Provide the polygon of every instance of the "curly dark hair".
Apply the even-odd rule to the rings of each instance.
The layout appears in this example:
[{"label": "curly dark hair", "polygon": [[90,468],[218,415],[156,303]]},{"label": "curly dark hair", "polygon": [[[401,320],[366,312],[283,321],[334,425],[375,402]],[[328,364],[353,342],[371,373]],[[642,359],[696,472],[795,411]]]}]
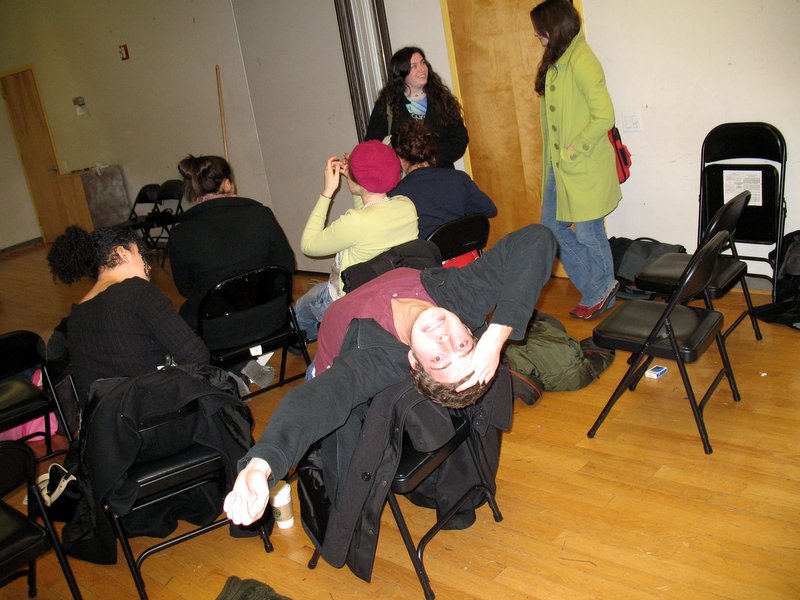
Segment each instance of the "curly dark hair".
[{"label": "curly dark hair", "polygon": [[139,234],[131,228],[115,226],[99,228],[90,233],[78,226],[73,225],[67,228],[63,234],[57,237],[47,255],[47,259],[53,278],[67,284],[75,283],[87,274],[96,279],[101,269],[113,268],[121,262],[115,250],[118,246],[122,246],[132,251],[135,246],[141,251]]},{"label": "curly dark hair", "polygon": [[543,96],[545,92],[545,81],[547,72],[563,54],[574,38],[580,31],[581,23],[580,16],[571,1],[565,0],[546,0],[531,10],[530,17],[535,31],[539,34],[548,37],[548,42],[538,69],[535,80],[535,91],[539,96]]},{"label": "curly dark hair", "polygon": [[441,116],[443,125],[449,126],[460,121],[462,113],[461,105],[427,60],[424,51],[417,47],[404,47],[397,51],[390,59],[388,81],[379,94],[379,100],[382,106],[391,106],[394,115],[399,115],[406,105],[405,90],[405,79],[411,71],[410,65],[412,56],[417,52],[425,59],[428,68],[428,78],[424,90],[428,99],[429,106],[434,106],[437,114]]},{"label": "curly dark hair", "polygon": [[[460,392],[456,392],[457,388],[472,375],[470,374],[455,383],[444,383],[435,381],[429,373],[422,368],[410,368],[412,381],[417,391],[433,402],[447,408],[462,408],[473,405],[485,395],[492,382],[480,383]],[[416,361],[419,366],[422,362],[415,356]]]},{"label": "curly dark hair", "polygon": [[178,169],[184,181],[184,196],[193,202],[201,196],[218,192],[224,180],[227,179],[234,184],[234,175],[231,166],[224,158],[217,156],[202,156],[196,157],[190,154],[179,163]]},{"label": "curly dark hair", "polygon": [[437,143],[435,134],[422,122],[413,120],[400,125],[397,130],[392,136],[392,146],[399,157],[407,161],[413,165],[427,163],[431,166],[436,166],[436,159]]}]

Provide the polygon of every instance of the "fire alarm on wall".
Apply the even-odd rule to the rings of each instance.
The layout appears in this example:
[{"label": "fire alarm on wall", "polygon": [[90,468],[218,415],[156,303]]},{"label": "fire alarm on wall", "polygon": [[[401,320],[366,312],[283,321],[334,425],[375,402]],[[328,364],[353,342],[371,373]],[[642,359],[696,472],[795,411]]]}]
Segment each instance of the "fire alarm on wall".
[{"label": "fire alarm on wall", "polygon": [[121,60],[128,60],[130,57],[128,49],[127,44],[121,44],[123,45],[119,45],[119,53]]}]

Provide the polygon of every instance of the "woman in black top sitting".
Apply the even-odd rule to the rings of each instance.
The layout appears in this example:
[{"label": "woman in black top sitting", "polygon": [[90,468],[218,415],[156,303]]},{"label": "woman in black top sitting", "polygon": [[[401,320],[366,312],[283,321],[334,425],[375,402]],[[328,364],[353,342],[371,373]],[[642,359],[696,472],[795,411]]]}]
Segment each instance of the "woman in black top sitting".
[{"label": "woman in black top sitting", "polygon": [[463,121],[460,103],[427,61],[423,51],[416,47],[406,47],[395,52],[389,63],[389,80],[381,91],[371,114],[364,140],[381,140],[395,132],[401,124],[413,120],[423,122],[434,134],[437,144],[436,162],[440,168],[453,168],[453,163],[464,155],[469,140],[468,133]]},{"label": "woman in black top sitting", "polygon": [[200,302],[209,290],[226,278],[266,265],[279,265],[294,273],[295,257],[284,233],[270,208],[254,200],[237,196],[233,172],[228,162],[220,156],[203,156],[195,157],[190,155],[179,163],[178,168],[184,180],[184,197],[194,203],[192,207],[181,215],[179,224],[172,229],[169,243],[170,263],[174,280],[179,292],[187,299],[180,309],[180,314],[194,329],[197,325],[197,314]]},{"label": "woman in black top sitting", "polygon": [[165,365],[169,356],[177,364],[209,363],[209,352],[205,345],[180,317],[164,294],[149,281],[150,268],[142,253],[138,235],[132,229],[117,227],[104,227],[89,233],[77,226],[72,226],[56,239],[47,257],[51,272],[61,282],[70,284],[89,274],[96,282],[78,304],[74,304],[68,319],[67,345],[76,386],[81,404],[86,402],[90,383],[99,378],[142,375]]}]

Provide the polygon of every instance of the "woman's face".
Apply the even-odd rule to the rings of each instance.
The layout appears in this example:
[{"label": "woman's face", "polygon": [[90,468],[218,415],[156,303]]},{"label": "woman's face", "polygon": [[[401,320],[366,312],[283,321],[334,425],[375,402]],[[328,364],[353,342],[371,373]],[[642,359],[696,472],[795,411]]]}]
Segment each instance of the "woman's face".
[{"label": "woman's face", "polygon": [[404,81],[407,88],[411,91],[419,90],[427,84],[428,74],[428,68],[427,63],[423,56],[417,52],[412,55],[410,62],[410,70]]},{"label": "woman's face", "polygon": [[543,34],[539,32],[534,28],[534,35],[543,47],[547,46],[549,42],[549,36],[545,34]]}]

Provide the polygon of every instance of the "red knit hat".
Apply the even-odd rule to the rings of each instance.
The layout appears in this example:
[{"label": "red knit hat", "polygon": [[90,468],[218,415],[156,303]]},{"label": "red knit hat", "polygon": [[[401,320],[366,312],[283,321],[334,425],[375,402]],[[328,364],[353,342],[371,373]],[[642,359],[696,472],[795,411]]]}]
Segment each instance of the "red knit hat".
[{"label": "red knit hat", "polygon": [[355,181],[367,191],[375,193],[385,193],[393,189],[399,183],[401,176],[401,165],[399,159],[393,149],[377,140],[371,140],[357,145],[353,150],[349,158],[349,167]]}]

